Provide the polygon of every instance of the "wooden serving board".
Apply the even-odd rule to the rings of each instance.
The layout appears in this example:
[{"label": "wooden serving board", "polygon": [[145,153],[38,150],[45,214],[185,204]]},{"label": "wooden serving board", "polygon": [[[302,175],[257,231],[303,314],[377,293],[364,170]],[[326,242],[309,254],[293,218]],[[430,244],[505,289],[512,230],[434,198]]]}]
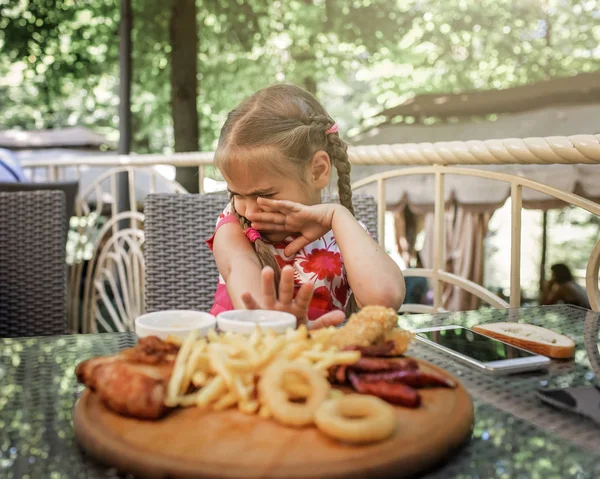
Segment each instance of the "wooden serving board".
[{"label": "wooden serving board", "polygon": [[[455,390],[441,388],[421,390],[422,404],[418,409],[396,408],[398,425],[395,435],[386,441],[366,446],[350,446],[328,438],[314,427],[296,429],[283,426],[274,421],[244,414],[234,410],[218,412],[203,411],[193,407],[176,410],[159,421],[143,421],[121,416],[106,408],[95,393],[86,390],[76,404],[73,415],[75,434],[82,447],[98,460],[126,472],[145,477],[182,477],[211,479],[266,478],[286,479],[291,478],[351,478],[408,477],[431,468],[457,450],[470,436],[473,423],[473,407],[469,394],[457,380],[458,386]],[[420,360],[420,368],[450,377],[449,373]]]}]

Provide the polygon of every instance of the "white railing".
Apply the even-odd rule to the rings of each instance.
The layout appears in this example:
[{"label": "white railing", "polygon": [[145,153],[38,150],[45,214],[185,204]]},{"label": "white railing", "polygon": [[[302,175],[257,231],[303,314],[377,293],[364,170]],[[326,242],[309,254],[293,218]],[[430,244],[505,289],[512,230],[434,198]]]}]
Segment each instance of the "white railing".
[{"label": "white railing", "polygon": [[[386,180],[406,175],[431,175],[435,176],[434,197],[434,214],[435,220],[433,269],[406,270],[406,276],[425,276],[434,283],[434,303],[432,307],[420,305],[405,305],[403,310],[418,312],[442,310],[443,284],[450,284],[464,289],[494,307],[508,307],[507,303],[481,286],[445,271],[444,213],[445,209],[444,183],[446,175],[463,175],[501,181],[510,184],[512,205],[511,230],[510,307],[520,306],[521,213],[523,188],[531,188],[600,216],[600,205],[575,194],[515,175],[463,167],[458,165],[563,164],[600,164],[600,135],[577,135],[569,137],[537,138],[393,145],[359,146],[349,148],[350,161],[357,165],[397,165],[402,168],[373,175],[353,183],[353,190],[376,184],[378,208],[378,236],[382,244],[385,238]],[[76,211],[78,215],[101,215],[103,211],[102,184],[107,181],[112,199],[117,197],[117,174],[128,172],[130,196],[129,201],[132,214],[127,217],[131,228],[141,228],[135,193],[137,182],[142,174],[149,178],[148,194],[155,192],[158,178],[173,192],[185,192],[180,185],[161,176],[152,166],[163,165],[197,167],[200,191],[204,191],[205,168],[213,165],[213,154],[209,152],[165,155],[108,155],[78,159],[68,158],[49,161],[24,161],[22,165],[34,182],[38,176],[38,170],[43,170],[44,179],[61,180],[73,175],[79,181],[83,167],[98,167],[109,168],[82,192],[78,199]],[[90,291],[106,272],[88,270],[86,281],[86,310],[79,319],[79,300],[74,300],[71,309],[71,326],[75,329],[80,326],[85,330],[95,330],[93,318],[96,314],[94,300],[99,294],[90,295]],[[600,311],[600,294],[598,286],[598,275],[600,267],[600,240],[589,258],[586,276],[586,284],[591,307]],[[116,209],[114,200],[109,207],[110,225],[102,230],[116,233]],[[71,272],[71,284],[77,291],[81,275],[81,267],[76,260]],[[93,256],[96,260],[101,256],[102,238],[97,238]],[[91,212],[88,205],[95,197],[96,211]],[[86,236],[86,226],[80,226],[80,236]],[[135,235],[127,236],[128,245]],[[137,265],[133,271],[144,267]]]},{"label": "white railing", "polygon": [[[433,269],[424,269],[408,274],[412,276],[424,276],[432,279],[434,283],[434,299],[433,310],[437,312],[442,306],[442,293],[443,283],[448,283],[462,288],[493,306],[506,307],[505,302],[480,286],[456,275],[452,275],[444,271],[445,260],[444,221],[445,204],[444,187],[444,176],[449,175],[462,175],[502,181],[511,185],[511,203],[512,207],[511,224],[510,307],[519,307],[521,298],[520,266],[521,256],[521,232],[522,188],[526,187],[581,208],[600,217],[600,205],[575,194],[562,191],[553,187],[515,175],[477,169],[434,165],[430,166],[401,169],[377,174],[353,183],[353,189],[357,190],[371,184],[377,184],[379,218],[385,213],[385,180],[401,176],[431,174],[435,175],[435,201],[434,205],[435,225]],[[586,282],[590,304],[596,310],[600,310],[600,293],[598,287],[598,273],[600,262],[600,239],[587,263]],[[380,222],[380,235],[384,231]],[[600,147],[598,159],[600,163]]]}]

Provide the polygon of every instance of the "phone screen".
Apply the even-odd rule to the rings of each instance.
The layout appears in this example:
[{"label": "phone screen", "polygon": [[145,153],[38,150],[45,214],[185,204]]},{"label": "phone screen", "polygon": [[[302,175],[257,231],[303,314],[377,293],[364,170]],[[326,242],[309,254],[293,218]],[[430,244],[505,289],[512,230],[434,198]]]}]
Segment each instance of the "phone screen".
[{"label": "phone screen", "polygon": [[526,351],[503,343],[492,338],[477,333],[465,328],[459,327],[455,328],[435,331],[418,332],[417,334],[428,339],[433,342],[483,363],[501,360],[520,358],[535,356],[535,354]]}]

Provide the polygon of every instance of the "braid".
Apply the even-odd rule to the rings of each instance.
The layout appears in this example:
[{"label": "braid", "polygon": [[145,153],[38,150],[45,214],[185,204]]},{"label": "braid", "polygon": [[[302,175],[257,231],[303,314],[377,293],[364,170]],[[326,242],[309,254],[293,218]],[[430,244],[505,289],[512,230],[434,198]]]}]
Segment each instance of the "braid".
[{"label": "braid", "polygon": [[[352,200],[351,178],[350,174],[351,168],[347,153],[347,144],[339,137],[338,133],[330,133],[327,135],[328,145],[327,151],[338,173],[338,192],[341,205],[345,207],[355,216]],[[358,306],[355,299],[354,293],[352,293],[346,306],[346,318],[359,310]]]},{"label": "braid", "polygon": [[351,165],[348,158],[347,151],[347,144],[339,137],[338,133],[330,133],[327,138],[328,144],[327,151],[338,173],[338,192],[341,204],[344,206],[354,215],[354,210],[352,200],[351,177]]},{"label": "braid", "polygon": [[[268,244],[261,238],[259,238],[252,243],[256,254],[262,267],[270,266],[274,272],[274,279],[276,294],[278,294],[278,286],[280,281],[281,269]],[[231,202],[231,208],[233,213],[238,220],[241,226],[244,231],[251,226],[248,220],[240,215],[235,208],[235,205],[232,197]]]},{"label": "braid", "polygon": [[[338,174],[338,192],[340,204],[348,209],[353,215],[355,214],[352,201],[351,178],[351,167],[347,153],[347,144],[342,140],[337,132],[326,133],[326,151],[330,158],[333,165],[336,169]],[[317,135],[321,135],[335,123],[329,116],[323,115],[312,115],[310,118],[310,126],[315,129]],[[359,310],[353,293],[352,293],[345,307],[345,315],[348,317]]]},{"label": "braid", "polygon": [[[338,174],[338,192],[340,203],[345,207],[354,215],[354,210],[352,202],[351,177],[351,167],[347,153],[347,144],[342,140],[337,132],[326,133],[326,151],[330,158],[333,165],[336,169]],[[317,130],[320,135],[334,124],[333,120],[329,117],[325,115],[312,115],[310,118],[311,126]]]},{"label": "braid", "polygon": [[308,125],[316,131],[318,132],[322,132],[326,130],[334,124],[334,122],[328,115],[316,114],[312,114],[308,116]]}]

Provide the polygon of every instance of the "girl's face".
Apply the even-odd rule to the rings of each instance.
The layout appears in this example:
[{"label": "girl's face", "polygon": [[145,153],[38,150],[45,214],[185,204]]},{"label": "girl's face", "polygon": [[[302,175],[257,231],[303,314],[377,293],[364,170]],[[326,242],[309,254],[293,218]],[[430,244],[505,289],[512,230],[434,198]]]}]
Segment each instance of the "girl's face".
[{"label": "girl's face", "polygon": [[[263,211],[256,201],[258,197],[280,200],[285,200],[308,205],[320,204],[322,188],[328,184],[330,167],[329,158],[316,158],[316,169],[317,173],[315,177],[315,158],[308,169],[304,179],[292,169],[287,175],[265,168],[252,168],[243,164],[238,164],[236,170],[229,175],[223,174],[229,190],[233,197],[235,208],[239,215],[246,217],[251,213]],[[260,231],[266,238],[273,242],[281,241],[297,231],[281,232]]]},{"label": "girl's face", "polygon": [[[318,204],[320,200],[320,191],[314,190],[302,182],[300,178],[294,179],[263,171],[252,172],[251,170],[240,174],[236,174],[231,177],[226,177],[228,189],[233,196],[235,208],[239,215],[246,217],[251,213],[263,211],[256,201],[258,197],[280,200],[286,200],[308,205]],[[266,238],[274,242],[281,241],[294,232],[278,232],[260,231]]]}]

